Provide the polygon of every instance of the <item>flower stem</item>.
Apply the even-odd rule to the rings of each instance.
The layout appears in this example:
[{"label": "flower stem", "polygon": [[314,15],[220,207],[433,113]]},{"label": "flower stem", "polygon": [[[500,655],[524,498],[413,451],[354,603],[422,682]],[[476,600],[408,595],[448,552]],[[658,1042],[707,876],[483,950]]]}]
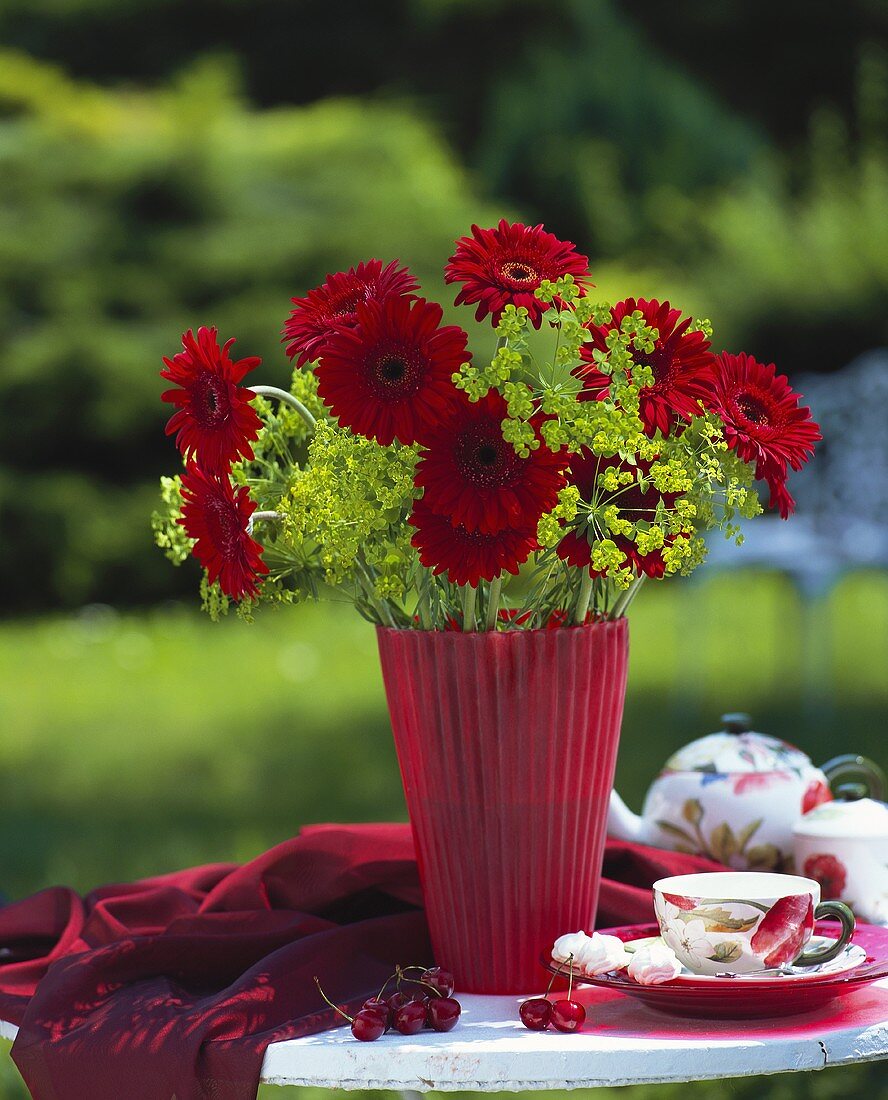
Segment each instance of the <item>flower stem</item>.
[{"label": "flower stem", "polygon": [[502,585],[502,576],[500,575],[491,580],[489,589],[486,625],[487,631],[495,631],[497,627],[498,614],[499,608]]},{"label": "flower stem", "polygon": [[251,391],[258,396],[271,397],[276,398],[296,410],[311,428],[315,427],[316,419],[308,409],[293,395],[279,388],[271,386],[250,386]]},{"label": "flower stem", "polygon": [[463,598],[463,632],[473,632],[475,627],[475,609],[477,590],[469,584],[465,584]]},{"label": "flower stem", "polygon": [[624,615],[637,594],[645,579],[646,574],[640,574],[631,585],[630,588],[623,592],[614,605],[610,618],[616,619]]},{"label": "flower stem", "polygon": [[593,590],[594,581],[588,570],[584,569],[582,576],[577,604],[574,617],[574,623],[578,625],[585,624]]},{"label": "flower stem", "polygon": [[254,511],[250,517],[247,524],[247,533],[252,536],[255,523],[258,521],[271,521],[283,519],[282,513],[271,510],[266,511]]},{"label": "flower stem", "polygon": [[429,587],[430,581],[427,571],[424,571],[419,586],[418,606],[417,608],[420,620],[420,624],[423,630],[432,630],[432,622]]}]

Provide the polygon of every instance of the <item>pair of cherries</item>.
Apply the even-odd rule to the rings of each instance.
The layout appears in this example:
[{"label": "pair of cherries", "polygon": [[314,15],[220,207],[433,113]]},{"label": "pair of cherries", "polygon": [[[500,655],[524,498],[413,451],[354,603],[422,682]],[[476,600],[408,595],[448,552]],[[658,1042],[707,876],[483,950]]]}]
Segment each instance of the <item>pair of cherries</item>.
[{"label": "pair of cherries", "polygon": [[[383,986],[379,994],[367,999],[353,1018],[332,1002],[324,993],[317,978],[316,983],[323,999],[350,1023],[353,1037],[361,1042],[374,1041],[392,1029],[403,1035],[414,1035],[427,1028],[439,1032],[448,1032],[455,1026],[461,1016],[461,1006],[453,996],[454,982],[452,974],[440,967],[399,966]],[[386,989],[392,980],[398,982],[396,992],[386,995]],[[420,989],[409,993],[401,989],[402,982]],[[412,971],[420,971],[418,978],[409,976]]]},{"label": "pair of cherries", "polygon": [[[561,1032],[574,1032],[581,1029],[586,1019],[586,1013],[583,1005],[572,999],[573,958],[571,954],[552,976],[545,996],[531,998],[522,1002],[519,1008],[520,1019],[526,1028],[536,1031],[544,1031],[550,1026]],[[569,966],[568,996],[553,1002],[547,998],[556,977],[561,973],[565,964]]]}]

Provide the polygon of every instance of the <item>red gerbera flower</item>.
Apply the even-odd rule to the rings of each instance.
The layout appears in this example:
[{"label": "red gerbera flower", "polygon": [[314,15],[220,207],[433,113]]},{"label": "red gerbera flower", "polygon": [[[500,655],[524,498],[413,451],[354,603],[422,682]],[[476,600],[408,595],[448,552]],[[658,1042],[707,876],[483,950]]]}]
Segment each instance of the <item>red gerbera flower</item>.
[{"label": "red gerbera flower", "polygon": [[578,253],[572,242],[561,241],[541,226],[529,227],[519,223],[509,224],[503,218],[496,229],[482,229],[473,224],[471,237],[459,238],[456,249],[445,269],[445,281],[464,283],[456,298],[456,305],[477,303],[476,321],[491,313],[493,325],[497,325],[506,306],[525,307],[534,326],[539,329],[542,315],[550,306],[534,296],[543,280],[555,280],[570,273],[581,287],[588,284],[588,258]]},{"label": "red gerbera flower", "polygon": [[463,396],[451,415],[430,432],[424,442],[428,449],[423,452],[417,465],[415,484],[425,489],[423,500],[432,511],[448,517],[454,525],[463,524],[467,530],[493,534],[505,529],[522,530],[536,526],[540,516],[556,506],[559,490],[566,484],[563,472],[565,460],[542,444],[526,458],[518,457],[512,444],[503,438],[502,423],[507,416],[506,402],[497,391],[491,389],[483,400],[473,403]]},{"label": "red gerbera flower", "polygon": [[197,541],[192,552],[206,570],[211,583],[218,580],[223,592],[232,599],[239,600],[246,596],[257,597],[259,576],[268,573],[268,568],[262,560],[263,547],[252,538],[248,531],[249,520],[255,508],[246,486],[234,489],[227,475],[222,477],[210,475],[191,463],[182,477],[182,496],[184,503],[179,521],[189,536]]},{"label": "red gerbera flower", "polygon": [[232,361],[228,353],[235,340],[230,338],[220,349],[216,327],[200,327],[196,339],[191,329],[182,336],[183,350],[170,359],[164,358],[165,368],[160,375],[180,388],[166,390],[161,399],[179,407],[166,424],[166,435],[177,433],[176,443],[185,458],[196,457],[207,472],[222,473],[238,458],[254,458],[250,444],[258,435],[263,423],[250,403],[256,396],[250,389],[239,388],[238,383],[262,361],[257,356]]},{"label": "red gerbera flower", "polygon": [[778,508],[782,518],[787,519],[794,509],[795,502],[786,488],[787,466],[800,470],[813,453],[815,443],[822,438],[818,424],[813,421],[809,408],[800,406],[801,395],[793,391],[785,375],[777,375],[774,364],[764,365],[745,353],[735,355],[725,352],[717,356],[713,393],[707,402],[724,422],[726,443],[746,462],[755,463],[755,477],[767,481],[771,494],[769,506]]},{"label": "red gerbera flower", "polygon": [[395,439],[404,444],[414,443],[447,412],[459,395],[451,378],[469,358],[466,333],[457,326],[440,326],[442,310],[439,304],[398,296],[385,301],[360,303],[357,307],[354,327],[337,329],[327,340],[317,372],[319,393],[341,425],[388,446]]},{"label": "red gerbera flower", "polygon": [[693,318],[681,318],[681,312],[671,307],[669,302],[629,298],[615,305],[611,312],[612,320],[603,326],[590,326],[591,339],[581,347],[580,355],[589,366],[581,366],[576,372],[585,385],[580,399],[603,399],[607,396],[610,379],[594,366],[593,350],[607,352],[606,337],[613,329],[619,329],[623,318],[637,310],[642,312],[646,325],[657,329],[658,335],[653,352],[647,353],[633,351],[634,362],[651,367],[655,382],[641,391],[639,413],[647,434],[652,436],[657,429],[667,436],[676,416],[688,420],[700,411],[698,402],[710,397],[714,363],[709,342],[700,331],[687,332]]},{"label": "red gerbera flower", "polygon": [[[615,457],[599,457],[586,447],[572,457],[568,473],[568,481],[577,486],[582,499],[588,503],[613,503],[619,507],[621,516],[632,522],[642,520],[653,521],[656,508],[660,502],[670,509],[680,494],[659,492],[649,480],[644,491],[636,482],[621,486],[617,492],[609,493],[598,486],[597,476],[611,466],[620,471],[637,471],[647,477],[652,463],[638,459],[635,468]],[[635,542],[623,535],[607,534],[625,555],[623,566],[655,578],[662,577],[666,570],[661,548],[644,554],[640,553]],[[591,549],[586,529],[581,528],[568,531],[557,546],[557,554],[570,565],[580,568],[588,568],[591,576],[600,575],[591,565]],[[664,541],[667,546],[672,542],[672,537],[667,535]]]},{"label": "red gerbera flower", "polygon": [[381,260],[372,259],[346,271],[328,275],[324,283],[309,292],[306,297],[290,299],[295,304],[284,326],[284,339],[290,341],[285,352],[289,358],[298,356],[297,367],[318,359],[328,336],[336,325],[355,323],[357,304],[369,301],[382,301],[389,297],[407,295],[419,288],[417,280],[406,267],[399,267],[399,261],[391,261],[384,269]]},{"label": "red gerbera flower", "polygon": [[471,531],[461,524],[453,525],[448,517],[440,515],[432,510],[424,498],[416,501],[408,522],[417,529],[411,540],[413,546],[418,549],[421,563],[436,575],[446,571],[448,581],[453,584],[476,587],[481,579],[492,580],[504,571],[517,574],[520,567],[537,548],[536,525],[521,529],[502,529],[494,533]]}]

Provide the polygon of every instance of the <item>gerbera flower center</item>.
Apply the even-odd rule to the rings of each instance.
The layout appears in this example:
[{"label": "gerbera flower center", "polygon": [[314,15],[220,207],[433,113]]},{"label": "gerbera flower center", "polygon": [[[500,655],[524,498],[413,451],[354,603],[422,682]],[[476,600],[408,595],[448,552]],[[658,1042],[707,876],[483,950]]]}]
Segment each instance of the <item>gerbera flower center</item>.
[{"label": "gerbera flower center", "polygon": [[653,373],[654,381],[652,388],[670,383],[675,373],[674,366],[674,360],[672,354],[663,347],[657,346],[649,353],[636,353],[634,357],[636,362],[640,365],[649,367]]},{"label": "gerbera flower center", "polygon": [[370,363],[369,378],[370,386],[374,396],[388,400],[405,398],[414,395],[421,387],[423,375],[422,364],[417,356],[406,352],[386,351],[379,355]]},{"label": "gerbera flower center", "polygon": [[228,383],[217,374],[204,370],[197,377],[192,387],[191,404],[192,412],[200,427],[206,429],[218,428],[227,421],[231,410],[231,403]]},{"label": "gerbera flower center", "polygon": [[500,272],[505,281],[520,289],[535,287],[540,282],[540,276],[538,272],[529,262],[517,260],[501,263]]},{"label": "gerbera flower center", "polygon": [[351,318],[355,315],[357,303],[370,296],[364,294],[359,288],[330,297],[329,308],[331,318]]},{"label": "gerbera flower center", "polygon": [[492,427],[483,426],[480,430],[476,429],[465,433],[457,442],[456,461],[460,472],[467,482],[480,487],[499,487],[509,484],[517,473],[519,459],[512,446],[503,440],[501,434],[495,434]]},{"label": "gerbera flower center", "polygon": [[240,550],[240,543],[244,533],[244,529],[238,511],[228,506],[225,501],[214,498],[208,498],[205,503],[207,522],[210,532],[212,542],[223,557],[228,560],[236,559]]},{"label": "gerbera flower center", "polygon": [[397,382],[401,380],[406,372],[407,368],[405,363],[401,360],[396,358],[391,358],[384,361],[380,367],[380,372],[383,378],[388,382]]},{"label": "gerbera flower center", "polygon": [[737,409],[748,422],[758,425],[771,425],[771,419],[770,409],[762,400],[748,392],[738,394],[734,401]]}]

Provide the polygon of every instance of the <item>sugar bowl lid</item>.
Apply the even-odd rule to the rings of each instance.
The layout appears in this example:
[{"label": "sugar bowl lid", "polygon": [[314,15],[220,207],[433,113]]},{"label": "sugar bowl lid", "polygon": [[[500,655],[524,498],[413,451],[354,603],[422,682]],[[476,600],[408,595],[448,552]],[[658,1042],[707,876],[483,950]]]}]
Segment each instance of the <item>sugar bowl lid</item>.
[{"label": "sugar bowl lid", "polygon": [[672,755],[665,765],[665,772],[685,772],[692,771],[725,774],[772,772],[804,768],[811,765],[811,759],[800,750],[784,741],[752,730],[750,715],[738,712],[722,715],[723,729],[693,741]]},{"label": "sugar bowl lid", "polygon": [[835,785],[834,800],[817,806],[804,815],[793,828],[794,835],[836,839],[841,838],[888,838],[888,805],[881,800],[885,791],[885,778],[880,768],[871,761],[862,757],[844,756],[831,763],[834,784],[842,774],[859,770],[859,780]]}]

